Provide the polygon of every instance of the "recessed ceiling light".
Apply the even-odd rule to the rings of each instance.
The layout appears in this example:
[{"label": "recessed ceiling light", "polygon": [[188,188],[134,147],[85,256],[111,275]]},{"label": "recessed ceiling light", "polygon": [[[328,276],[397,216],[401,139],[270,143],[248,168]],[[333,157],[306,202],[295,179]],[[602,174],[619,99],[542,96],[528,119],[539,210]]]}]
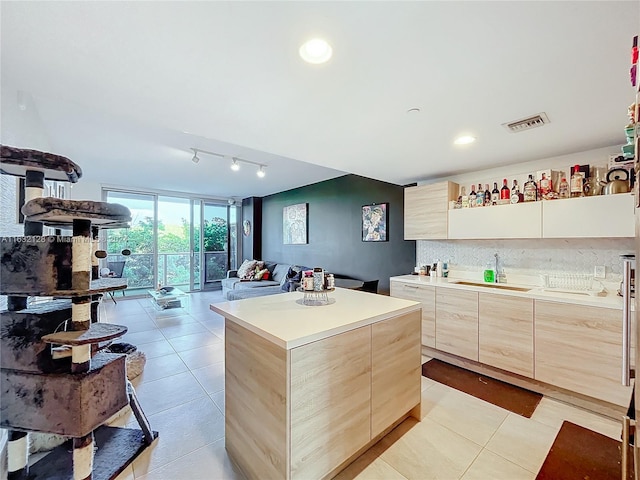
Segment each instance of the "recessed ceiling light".
[{"label": "recessed ceiling light", "polygon": [[454,141],[454,145],[465,145],[473,143],[476,141],[476,138],[472,136],[466,135],[465,135],[457,137]]},{"label": "recessed ceiling light", "polygon": [[332,56],[332,48],[325,40],[318,38],[314,38],[304,43],[299,49],[299,53],[303,60],[309,63],[316,64],[326,63]]}]

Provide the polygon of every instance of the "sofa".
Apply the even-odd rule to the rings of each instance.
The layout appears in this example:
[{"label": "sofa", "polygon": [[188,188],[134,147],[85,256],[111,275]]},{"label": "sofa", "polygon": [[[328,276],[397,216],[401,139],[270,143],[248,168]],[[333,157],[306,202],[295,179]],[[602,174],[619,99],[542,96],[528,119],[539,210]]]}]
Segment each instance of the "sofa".
[{"label": "sofa", "polygon": [[[229,270],[226,277],[222,281],[222,294],[228,301],[287,292],[299,286],[301,272],[308,269],[307,267],[266,261],[246,260],[237,270]],[[264,274],[259,276],[259,272],[264,272],[265,268],[269,272],[268,278],[264,280]]]}]

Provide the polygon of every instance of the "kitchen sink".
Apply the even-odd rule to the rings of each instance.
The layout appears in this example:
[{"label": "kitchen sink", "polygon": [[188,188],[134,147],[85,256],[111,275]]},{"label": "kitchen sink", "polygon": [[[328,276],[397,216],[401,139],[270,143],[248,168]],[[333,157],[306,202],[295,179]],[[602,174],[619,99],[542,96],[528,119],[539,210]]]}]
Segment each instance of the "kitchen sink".
[{"label": "kitchen sink", "polygon": [[502,284],[495,284],[485,283],[466,281],[455,281],[450,283],[454,284],[471,286],[478,287],[490,288],[508,290],[524,292],[530,291],[532,288],[520,287],[513,286]]}]

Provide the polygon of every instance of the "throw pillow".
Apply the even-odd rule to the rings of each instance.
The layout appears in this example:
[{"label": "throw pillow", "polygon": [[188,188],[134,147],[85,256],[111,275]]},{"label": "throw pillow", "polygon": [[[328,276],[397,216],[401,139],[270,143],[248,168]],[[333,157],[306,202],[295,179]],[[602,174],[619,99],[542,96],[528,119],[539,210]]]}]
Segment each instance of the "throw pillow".
[{"label": "throw pillow", "polygon": [[256,272],[253,279],[256,280],[262,280],[268,278],[268,271],[266,268],[261,270],[258,270],[258,268],[256,268]]},{"label": "throw pillow", "polygon": [[255,269],[257,262],[254,260],[245,260],[239,268],[237,274],[238,278],[243,279],[252,279],[255,273]]}]

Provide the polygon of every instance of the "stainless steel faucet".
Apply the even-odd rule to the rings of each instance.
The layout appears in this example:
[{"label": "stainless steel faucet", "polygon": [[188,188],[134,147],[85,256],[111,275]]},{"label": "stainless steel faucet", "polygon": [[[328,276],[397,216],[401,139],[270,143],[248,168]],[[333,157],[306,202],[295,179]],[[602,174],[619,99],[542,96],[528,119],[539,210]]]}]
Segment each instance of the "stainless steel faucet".
[{"label": "stainless steel faucet", "polygon": [[494,255],[495,259],[495,282],[498,283],[505,283],[507,282],[506,277],[504,270],[499,270],[499,259],[497,251]]}]

